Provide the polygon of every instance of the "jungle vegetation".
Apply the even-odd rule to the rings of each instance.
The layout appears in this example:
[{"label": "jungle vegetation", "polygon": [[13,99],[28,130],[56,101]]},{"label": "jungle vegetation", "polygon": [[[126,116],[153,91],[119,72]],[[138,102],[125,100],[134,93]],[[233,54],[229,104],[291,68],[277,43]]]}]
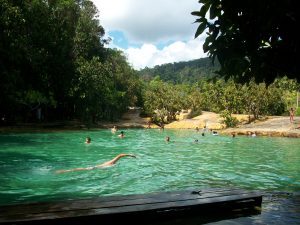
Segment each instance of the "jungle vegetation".
[{"label": "jungle vegetation", "polygon": [[[281,115],[290,107],[295,107],[296,92],[300,87],[296,79],[297,69],[296,57],[292,53],[298,49],[291,35],[288,24],[286,33],[281,30],[283,25],[278,24],[278,32],[265,25],[261,27],[258,23],[248,25],[256,31],[246,39],[247,35],[241,33],[245,28],[241,27],[241,21],[252,21],[250,15],[261,12],[248,7],[249,0],[238,3],[230,11],[226,4],[231,1],[222,1],[201,0],[202,8],[192,14],[201,17],[197,20],[200,24],[195,36],[209,28],[207,39],[203,47],[216,60],[213,65],[211,57],[184,62],[167,64],[137,71],[130,66],[123,52],[106,47],[110,40],[104,38],[105,31],[99,19],[99,11],[90,0],[0,0],[0,108],[1,124],[23,122],[78,120],[90,124],[97,123],[106,120],[117,120],[131,106],[143,107],[144,113],[157,121],[169,122],[175,119],[177,113],[183,109],[192,109],[192,115],[198,115],[204,110],[222,113],[229,124],[235,125],[231,117],[231,113],[243,113],[252,114],[257,118],[261,115]],[[258,21],[263,19],[272,22],[279,13],[277,9],[271,17],[271,11],[266,11],[270,17],[258,17]],[[273,10],[278,1],[266,1]],[[278,22],[284,23],[280,20],[293,20],[292,10],[289,18],[282,17]],[[213,22],[204,18],[208,11]],[[289,10],[291,1],[282,4]],[[260,33],[267,30],[271,35]],[[260,44],[273,47],[264,47]],[[261,68],[257,65],[266,65]]]}]

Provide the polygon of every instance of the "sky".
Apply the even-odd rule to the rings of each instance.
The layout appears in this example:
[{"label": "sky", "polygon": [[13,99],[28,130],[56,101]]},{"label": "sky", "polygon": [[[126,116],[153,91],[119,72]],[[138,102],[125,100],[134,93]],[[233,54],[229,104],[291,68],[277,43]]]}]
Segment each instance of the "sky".
[{"label": "sky", "polygon": [[191,12],[201,9],[198,0],[92,0],[99,10],[99,18],[101,26],[105,29],[106,37],[110,37],[112,40],[108,47],[115,48],[122,50],[127,57],[129,64],[138,70],[147,67],[151,68],[158,65],[207,57],[207,54],[203,52],[202,46],[205,38],[203,34],[196,39],[193,38],[198,25],[194,22],[196,17],[191,15]]}]

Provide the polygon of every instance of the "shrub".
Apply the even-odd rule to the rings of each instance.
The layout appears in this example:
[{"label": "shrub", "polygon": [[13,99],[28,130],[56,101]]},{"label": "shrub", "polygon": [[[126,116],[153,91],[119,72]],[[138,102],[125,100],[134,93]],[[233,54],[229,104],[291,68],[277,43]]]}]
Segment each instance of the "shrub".
[{"label": "shrub", "polygon": [[221,116],[223,119],[223,121],[222,121],[226,126],[227,127],[236,127],[239,122],[237,118],[233,117],[229,111],[228,110],[224,110],[221,114]]}]

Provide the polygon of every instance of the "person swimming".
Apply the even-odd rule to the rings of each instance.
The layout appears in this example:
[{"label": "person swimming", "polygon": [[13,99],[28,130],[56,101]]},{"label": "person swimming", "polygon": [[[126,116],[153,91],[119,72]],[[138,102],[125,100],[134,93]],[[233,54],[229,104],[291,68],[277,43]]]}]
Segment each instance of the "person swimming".
[{"label": "person swimming", "polygon": [[117,135],[121,138],[124,138],[125,136],[124,131],[121,131],[119,135]]},{"label": "person swimming", "polygon": [[90,144],[91,142],[91,138],[90,137],[86,137],[86,141],[85,142],[86,144]]},{"label": "person swimming", "polygon": [[216,131],[212,131],[212,135],[217,136],[218,134],[218,132]]},{"label": "person swimming", "polygon": [[118,155],[114,158],[113,159],[103,163],[95,166],[82,168],[77,168],[65,170],[57,170],[56,173],[62,173],[78,171],[87,170],[91,170],[99,168],[103,168],[112,166],[117,163],[117,161],[121,159],[123,157],[127,157],[125,156],[136,158],[136,156],[132,154],[125,154],[123,153]]},{"label": "person swimming", "polygon": [[171,137],[167,136],[166,135],[165,140],[167,143],[170,142],[170,138]]},{"label": "person swimming", "polygon": [[114,133],[116,133],[118,129],[117,130],[117,126],[113,126],[113,128],[111,128],[111,132]]}]

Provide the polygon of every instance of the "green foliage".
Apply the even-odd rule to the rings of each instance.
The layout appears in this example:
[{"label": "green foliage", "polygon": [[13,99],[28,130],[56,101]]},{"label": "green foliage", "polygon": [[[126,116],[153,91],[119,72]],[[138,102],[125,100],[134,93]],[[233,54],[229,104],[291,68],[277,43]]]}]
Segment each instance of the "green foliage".
[{"label": "green foliage", "polygon": [[183,107],[188,108],[190,108],[191,109],[190,118],[197,116],[202,114],[202,107],[204,98],[202,96],[199,90],[196,85],[193,86],[189,88],[186,88],[187,95],[187,99],[186,100],[187,104]]},{"label": "green foliage", "polygon": [[48,98],[41,93],[37,91],[31,90],[29,90],[25,92],[22,97],[23,104],[28,105],[38,105],[38,106],[42,104],[49,104],[55,106],[56,104],[52,97]]},{"label": "green foliage", "polygon": [[99,24],[99,20],[95,19],[98,17],[98,11],[95,5],[90,1],[82,1],[81,5],[80,15],[78,19],[76,28],[75,32],[74,43],[74,53],[76,58],[81,57],[86,59],[90,59],[95,56],[103,56],[104,49],[103,44],[107,41],[103,39],[105,33],[103,27]]},{"label": "green foliage", "polygon": [[193,60],[185,62],[170,63],[156,66],[153,68],[146,68],[139,71],[139,75],[141,76],[143,80],[148,81],[152,79],[157,76],[163,81],[167,82],[171,82],[175,84],[186,83],[192,84],[196,82],[200,79],[211,79],[218,75],[214,72],[219,69],[219,65],[216,61],[215,66],[212,62],[210,58],[203,58],[201,59]]},{"label": "green foliage", "polygon": [[233,117],[229,111],[227,110],[223,110],[225,111],[222,111],[220,115],[223,119],[223,123],[227,126],[225,127],[235,127],[237,126],[239,121],[238,122],[237,118]]},{"label": "green foliage", "polygon": [[265,83],[256,84],[253,80],[247,85],[244,85],[243,88],[244,97],[243,100],[245,107],[245,111],[249,114],[253,114],[255,119],[258,119],[259,115],[265,114],[265,110],[267,102],[266,96],[267,92]]},{"label": "green foliage", "polygon": [[267,87],[267,92],[265,98],[265,99],[267,106],[265,113],[267,115],[279,115],[283,114],[286,109],[287,102],[285,97],[284,96],[286,91],[279,88],[274,84],[272,84]]},{"label": "green foliage", "polygon": [[227,79],[232,77],[237,81],[245,83],[254,78],[256,82],[261,82],[265,81],[268,84],[272,83],[279,75],[281,77],[286,76],[291,79],[295,77],[299,81],[297,60],[298,38],[295,32],[297,25],[297,1],[281,1],[277,0],[267,1],[261,1],[257,0],[253,1],[217,0],[212,1],[199,1],[201,7],[199,11],[191,12],[197,18],[195,22],[200,24],[194,37],[197,37],[205,31],[207,35],[203,48],[213,59],[218,59],[221,65],[219,73]]},{"label": "green foliage", "polygon": [[143,95],[145,112],[153,117],[154,121],[167,122],[174,120],[176,117],[176,113],[182,109],[186,108],[187,100],[187,93],[185,90],[186,87],[181,85],[175,85],[161,81],[157,76],[154,80],[152,80],[146,88]]},{"label": "green foliage", "polygon": [[136,104],[139,98],[140,88],[141,85],[134,71],[129,66],[126,61],[126,59],[118,50],[111,50],[108,55],[106,62],[102,63],[99,57],[94,57],[90,60],[88,60],[81,58],[77,60],[77,65],[78,85],[74,89],[73,93],[77,100],[76,102],[77,108],[76,113],[85,121],[94,123],[100,120],[115,120],[120,117],[122,113],[126,111],[128,106]]},{"label": "green foliage", "polygon": [[[221,6],[218,1],[202,1],[204,5],[199,12],[193,13],[201,25],[196,35],[208,29],[209,36],[204,45],[205,50],[220,60],[222,73],[250,81],[242,86],[232,81],[217,80],[215,71],[220,68],[217,59],[215,67],[209,58],[157,66],[152,69],[146,68],[138,72],[134,71],[127,61],[123,53],[117,50],[104,47],[108,40],[104,39],[104,30],[98,19],[98,10],[90,0],[20,1],[0,0],[0,115],[10,120],[27,120],[35,118],[37,109],[43,113],[42,118],[46,120],[69,119],[80,119],[89,123],[95,123],[101,120],[117,120],[129,106],[144,106],[144,111],[158,121],[168,122],[174,120],[178,111],[190,108],[195,116],[203,110],[218,112],[226,111],[225,118],[232,124],[230,114],[235,113],[248,113],[257,116],[265,114],[280,115],[289,107],[295,106],[296,91],[300,89],[297,81],[286,78],[276,80],[274,84],[267,86],[264,82],[257,84],[249,77],[264,71],[269,82],[269,74],[278,75],[270,63],[274,64],[289,77],[287,69],[294,70],[298,64],[293,61],[297,57],[289,57],[294,45],[291,39],[290,47],[284,44],[288,38],[281,33],[282,27],[277,27],[281,40],[257,35],[263,30],[259,27],[257,34],[247,27],[250,39],[254,35],[259,40],[247,42],[244,35],[238,38],[242,31],[235,21],[238,18],[244,19],[246,15],[232,17],[233,25],[227,18],[237,11],[236,6],[245,6],[248,2],[232,4],[232,13],[226,14],[222,10],[228,10],[228,0]],[[275,54],[272,50],[285,49],[285,54]],[[285,60],[290,61],[286,68],[281,68]],[[271,29],[271,25],[260,23],[265,28]],[[260,54],[251,50],[252,43]],[[206,13],[210,13],[210,20],[205,18]],[[279,57],[284,56],[283,62],[279,61]],[[286,7],[293,3],[283,3]],[[217,24],[224,20],[226,24]],[[264,68],[271,68],[267,72]],[[246,67],[251,63],[251,68]],[[268,8],[266,16],[270,12]],[[273,47],[261,47],[270,45]],[[247,50],[248,55],[243,54]]]},{"label": "green foliage", "polygon": [[183,109],[191,109],[193,116],[201,114],[201,111],[211,111],[219,113],[223,116],[225,124],[229,127],[236,126],[238,121],[231,114],[246,114],[253,115],[256,119],[263,115],[280,115],[286,110],[287,104],[287,100],[285,97],[286,90],[278,87],[277,82],[268,86],[264,83],[256,84],[253,79],[248,83],[243,85],[236,83],[232,80],[225,81],[223,80],[218,80],[214,82],[210,81],[200,80],[196,85],[176,85],[164,82],[157,77],[156,76],[148,85],[144,94],[144,108],[148,115],[153,115],[153,117],[162,117],[156,120],[162,121],[167,117],[169,121],[174,120],[176,112],[180,111]]},{"label": "green foliage", "polygon": [[300,106],[298,109],[297,107],[295,114],[296,116],[300,116]]},{"label": "green foliage", "polygon": [[141,83],[136,73],[128,64],[122,53],[116,50],[111,50],[104,47],[108,40],[104,39],[104,30],[98,19],[98,11],[92,1],[86,0],[66,0],[46,1],[42,0],[22,1],[0,0],[0,88],[2,92],[0,96],[0,116],[4,115],[10,120],[20,119],[26,121],[30,118],[34,118],[35,108],[41,108],[44,120],[69,119],[77,118],[88,122],[96,122],[102,119],[116,120],[130,105],[141,104]]},{"label": "green foliage", "polygon": [[294,79],[289,79],[286,77],[284,77],[280,79],[276,79],[274,83],[275,86],[283,91],[281,98],[282,98],[285,104],[286,108],[285,110],[288,111],[291,107],[296,108],[297,104],[297,93],[300,89],[300,84]]}]

